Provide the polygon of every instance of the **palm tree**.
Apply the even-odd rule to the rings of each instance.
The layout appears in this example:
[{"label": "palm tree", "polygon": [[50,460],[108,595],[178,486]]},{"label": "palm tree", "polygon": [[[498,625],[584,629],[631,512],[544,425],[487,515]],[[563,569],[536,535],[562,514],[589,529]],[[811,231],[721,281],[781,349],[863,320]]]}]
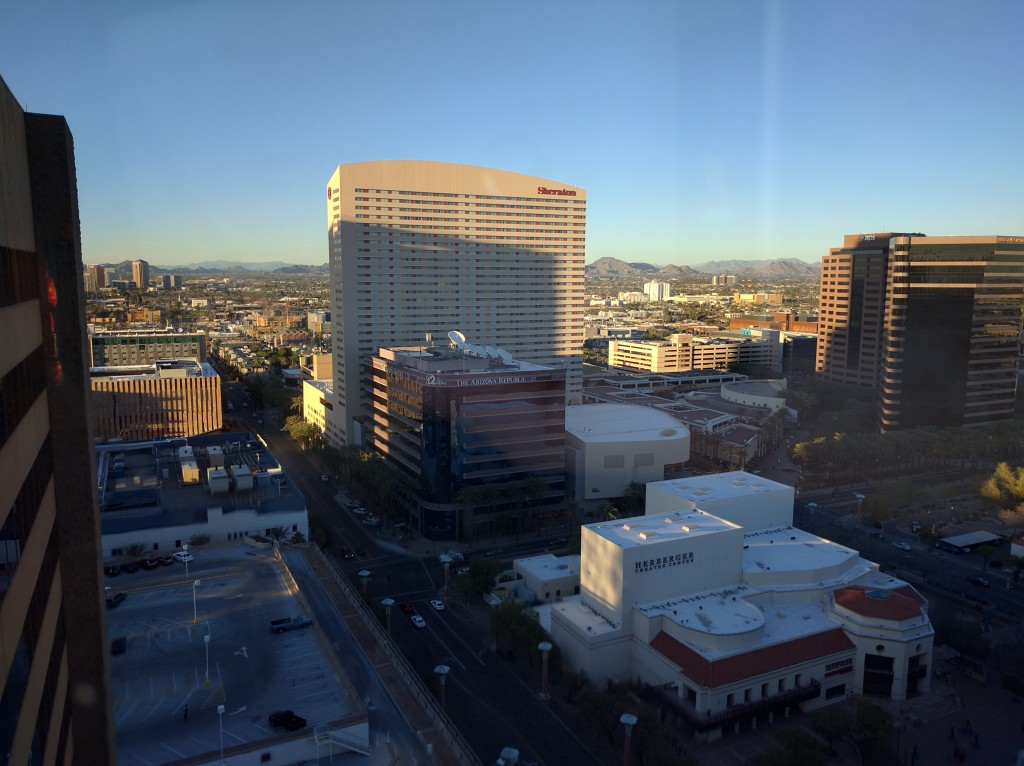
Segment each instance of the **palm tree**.
[{"label": "palm tree", "polygon": [[638,515],[643,511],[646,492],[646,484],[634,480],[627,485],[623,492],[623,499],[630,512],[630,515]]},{"label": "palm tree", "polygon": [[560,509],[567,519],[570,525],[574,522],[577,516],[582,511],[583,505],[576,499],[565,497],[560,505]]},{"label": "palm tree", "polygon": [[598,507],[598,514],[602,519],[615,520],[619,518],[619,510],[611,501],[605,501]]},{"label": "palm tree", "polygon": [[301,416],[303,413],[304,408],[303,401],[303,397],[300,395],[291,398],[290,403],[290,410],[296,413]]}]

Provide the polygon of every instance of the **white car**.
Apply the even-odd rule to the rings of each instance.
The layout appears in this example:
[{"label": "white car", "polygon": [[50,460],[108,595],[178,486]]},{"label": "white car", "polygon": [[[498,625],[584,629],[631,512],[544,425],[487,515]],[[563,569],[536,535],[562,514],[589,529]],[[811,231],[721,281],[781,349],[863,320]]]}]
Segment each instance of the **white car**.
[{"label": "white car", "polygon": [[410,615],[410,620],[414,627],[421,629],[426,627],[425,620],[421,616],[417,614]]},{"label": "white car", "polygon": [[178,561],[183,563],[190,562],[194,559],[193,555],[186,551],[178,551],[173,554],[174,559]]},{"label": "white car", "polygon": [[896,548],[903,551],[911,551],[912,547],[908,544],[903,542],[893,542],[892,545]]},{"label": "white car", "polygon": [[319,479],[323,482],[328,482],[330,478],[328,474],[322,474]]},{"label": "white car", "polygon": [[435,599],[430,601],[429,603],[432,609],[436,611],[443,611],[445,608],[443,601]]}]

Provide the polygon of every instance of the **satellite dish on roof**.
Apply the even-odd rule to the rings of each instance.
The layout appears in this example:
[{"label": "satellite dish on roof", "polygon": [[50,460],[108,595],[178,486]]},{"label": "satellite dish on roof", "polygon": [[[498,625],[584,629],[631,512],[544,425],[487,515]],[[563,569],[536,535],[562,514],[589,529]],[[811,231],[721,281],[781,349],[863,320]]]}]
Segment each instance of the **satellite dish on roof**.
[{"label": "satellite dish on roof", "polygon": [[498,356],[495,348],[489,345],[485,347],[485,352],[488,357],[496,359],[498,358]]},{"label": "satellite dish on roof", "polygon": [[455,347],[459,348],[463,348],[466,342],[466,338],[464,334],[457,330],[448,331],[448,338]]},{"label": "satellite dish on roof", "polygon": [[513,360],[512,356],[509,352],[504,349],[499,347],[496,351],[498,355],[505,364],[511,364]]},{"label": "satellite dish on roof", "polygon": [[466,344],[465,349],[469,351],[475,355],[481,357],[485,355],[485,350],[483,346],[472,344]]}]

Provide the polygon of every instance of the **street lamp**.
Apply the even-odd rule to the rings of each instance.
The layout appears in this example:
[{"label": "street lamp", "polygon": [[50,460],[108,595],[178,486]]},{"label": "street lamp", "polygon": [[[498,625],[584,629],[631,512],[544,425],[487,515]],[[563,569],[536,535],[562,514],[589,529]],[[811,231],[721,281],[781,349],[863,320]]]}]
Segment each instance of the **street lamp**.
[{"label": "street lamp", "polygon": [[395,603],[394,599],[389,597],[382,600],[381,603],[386,609],[386,623],[389,635],[391,631],[391,608]]},{"label": "street lamp", "polygon": [[222,718],[225,708],[223,704],[218,704],[217,709],[219,720],[220,759],[222,765],[224,762],[223,732]]},{"label": "street lamp", "polygon": [[210,634],[208,633],[204,635],[204,641],[206,660],[205,685],[209,685],[209,652]]},{"label": "street lamp", "polygon": [[537,699],[546,700],[551,696],[547,693],[548,677],[549,653],[553,647],[552,643],[544,641],[538,644],[538,648],[542,654],[542,678],[541,691]]},{"label": "street lamp", "polygon": [[369,570],[364,569],[357,572],[357,575],[360,579],[362,586],[364,598],[367,594],[367,584],[371,574]]},{"label": "street lamp", "polygon": [[197,612],[196,591],[196,587],[202,582],[198,579],[193,581],[193,595],[194,617],[193,624],[197,624]]},{"label": "street lamp", "polygon": [[442,664],[435,667],[434,672],[439,676],[440,692],[440,703],[443,710],[446,709],[446,676],[450,671],[450,667]]},{"label": "street lamp", "polygon": [[[184,556],[184,560],[186,571],[186,578],[190,577],[189,576],[188,555]],[[181,546],[185,554],[188,554],[189,544],[185,543]]]},{"label": "street lamp", "polygon": [[621,715],[619,720],[625,727],[623,762],[624,766],[629,766],[631,747],[631,734],[633,726],[635,726],[638,720],[637,716],[629,713],[625,713]]}]

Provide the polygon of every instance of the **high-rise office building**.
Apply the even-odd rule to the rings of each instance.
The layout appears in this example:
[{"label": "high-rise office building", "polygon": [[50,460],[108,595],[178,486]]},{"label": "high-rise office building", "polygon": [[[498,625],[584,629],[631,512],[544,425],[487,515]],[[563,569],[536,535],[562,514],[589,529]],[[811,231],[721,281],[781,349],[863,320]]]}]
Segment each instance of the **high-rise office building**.
[{"label": "high-rise office building", "polygon": [[148,289],[150,280],[150,268],[148,263],[144,260],[137,260],[132,262],[132,280],[135,284],[137,289],[144,291]]},{"label": "high-rise office building", "polygon": [[953,236],[931,237],[920,234],[881,233],[845,236],[844,245],[823,258],[816,371],[823,379],[876,388],[880,391],[880,428],[886,430],[927,426],[952,427],[984,425],[1013,418],[1024,290],[1024,237],[986,236]]},{"label": "high-rise office building", "polygon": [[73,140],[63,117],[24,113],[4,82],[0,80],[0,325],[5,331],[0,347],[0,553],[0,757],[8,764],[104,764],[114,762],[110,708],[108,652],[102,582],[95,465],[87,418],[87,368],[80,236]]},{"label": "high-rise office building", "polygon": [[85,274],[85,289],[86,293],[94,293],[106,286],[106,276],[104,266],[97,264],[92,264],[87,267]]},{"label": "high-rise office building", "polygon": [[582,388],[583,303],[586,215],[586,192],[581,188],[513,172],[466,165],[424,161],[379,161],[338,165],[327,186],[327,221],[331,274],[333,348],[335,359],[336,429],[346,445],[362,442],[362,418],[366,411],[364,367],[376,349],[443,340],[451,329],[462,331],[470,343],[485,341],[502,347],[519,360],[565,369],[570,402]]}]

